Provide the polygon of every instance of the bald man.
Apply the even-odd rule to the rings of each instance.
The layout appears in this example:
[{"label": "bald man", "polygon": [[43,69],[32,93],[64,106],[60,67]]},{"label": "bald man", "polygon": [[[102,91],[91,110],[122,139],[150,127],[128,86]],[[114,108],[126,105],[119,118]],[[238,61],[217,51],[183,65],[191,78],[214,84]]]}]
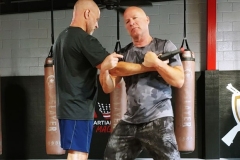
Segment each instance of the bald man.
[{"label": "bald man", "polygon": [[94,30],[98,28],[98,21],[100,17],[100,11],[97,5],[91,0],[80,0],[75,3],[71,25],[63,30],[58,37],[53,48],[56,86],[57,108],[57,117],[59,121],[61,141],[61,147],[68,152],[67,160],[87,160],[92,136],[94,113],[97,97],[98,90],[97,85],[97,69],[108,70],[116,66],[119,60],[122,56],[115,53],[109,54],[102,46],[97,39],[92,36]]},{"label": "bald man", "polygon": [[[109,74],[103,73],[100,74],[102,86],[104,87],[104,91],[109,92],[113,91],[117,83],[123,78],[126,84],[127,102],[127,111],[114,129],[108,141],[104,155],[104,160],[134,160],[141,152],[145,148],[154,160],[180,160],[180,157],[174,132],[173,117],[173,111],[171,101],[172,95],[171,90],[171,86],[181,88],[184,82],[184,76],[182,64],[179,55],[175,55],[175,56],[166,61],[162,61],[156,56],[160,53],[169,52],[177,49],[175,45],[170,41],[152,37],[149,32],[149,27],[150,19],[140,7],[128,7],[124,13],[124,17],[125,27],[132,39],[132,43],[129,44],[120,51],[123,56],[123,62],[119,62],[116,67],[108,71]],[[118,71],[130,66],[128,65],[120,66],[121,63],[135,63],[139,66],[133,65],[132,70],[136,70],[134,75],[132,71],[128,74]],[[151,72],[141,73],[136,71],[147,66]]]}]

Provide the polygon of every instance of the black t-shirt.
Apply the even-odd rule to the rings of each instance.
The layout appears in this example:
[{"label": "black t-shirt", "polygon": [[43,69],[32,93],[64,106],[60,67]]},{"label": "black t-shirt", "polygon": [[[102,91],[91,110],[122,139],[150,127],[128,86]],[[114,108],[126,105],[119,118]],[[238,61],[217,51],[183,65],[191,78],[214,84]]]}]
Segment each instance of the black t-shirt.
[{"label": "black t-shirt", "polygon": [[88,34],[79,27],[69,27],[62,31],[54,44],[53,51],[54,62],[56,87],[57,109],[57,117],[60,119],[85,120],[89,120],[93,119],[95,104],[96,106],[97,92],[97,70],[96,66],[101,63],[109,54],[102,46],[97,39],[92,36]]}]

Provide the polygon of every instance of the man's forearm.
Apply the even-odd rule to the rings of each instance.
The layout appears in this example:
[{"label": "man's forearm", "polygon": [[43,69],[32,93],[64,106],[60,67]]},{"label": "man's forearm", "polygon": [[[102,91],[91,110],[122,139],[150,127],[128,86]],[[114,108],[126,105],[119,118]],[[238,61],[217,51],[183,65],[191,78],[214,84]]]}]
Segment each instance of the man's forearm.
[{"label": "man's forearm", "polygon": [[104,92],[107,93],[109,93],[113,91],[115,87],[115,82],[110,75],[108,70],[104,71],[100,70],[100,73],[99,77],[100,83]]},{"label": "man's forearm", "polygon": [[163,63],[163,66],[160,65],[156,67],[156,69],[158,72],[167,83],[174,87],[181,88],[184,82],[184,75],[183,68],[182,66],[178,66],[174,67],[168,66],[168,65]]},{"label": "man's forearm", "polygon": [[127,76],[143,73],[152,71],[156,71],[156,69],[152,67],[145,67],[144,65],[140,64],[125,62],[119,62],[117,66],[109,71],[111,75],[118,76]]}]

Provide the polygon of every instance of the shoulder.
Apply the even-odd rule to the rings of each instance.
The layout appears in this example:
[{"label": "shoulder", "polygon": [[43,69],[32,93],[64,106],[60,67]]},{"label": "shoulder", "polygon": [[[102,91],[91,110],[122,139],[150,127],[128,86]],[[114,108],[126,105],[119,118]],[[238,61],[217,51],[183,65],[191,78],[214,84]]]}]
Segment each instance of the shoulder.
[{"label": "shoulder", "polygon": [[153,38],[154,42],[157,43],[164,43],[165,45],[166,46],[170,46],[168,45],[172,46],[171,45],[175,46],[172,42],[171,40],[167,39]]},{"label": "shoulder", "polygon": [[92,46],[97,46],[95,47],[100,46],[101,46],[101,45],[98,39],[94,37],[93,36],[88,34],[84,31],[83,30],[79,36],[79,41],[80,39],[81,43]]},{"label": "shoulder", "polygon": [[154,42],[157,43],[164,43],[164,44],[169,40],[165,39],[155,38],[157,37],[153,38]]},{"label": "shoulder", "polygon": [[81,43],[82,43],[83,40],[87,37],[87,33],[82,30],[82,29],[78,27],[74,27],[70,26],[68,27],[64,30],[63,30],[62,34],[61,34],[64,39],[68,42],[71,43],[76,42],[76,44]]},{"label": "shoulder", "polygon": [[173,51],[177,49],[176,45],[170,40],[166,40],[166,42],[164,48],[164,52],[169,52]]},{"label": "shoulder", "polygon": [[88,39],[97,39],[95,38],[91,35],[90,35],[81,28],[79,27],[74,27],[70,26],[64,31],[66,32],[73,38],[75,37],[76,38],[85,40],[85,38]]},{"label": "shoulder", "polygon": [[157,50],[161,52],[164,52],[164,50],[166,43],[168,40],[165,39],[153,38],[153,43],[156,49]]},{"label": "shoulder", "polygon": [[65,31],[71,34],[76,34],[74,35],[83,34],[81,35],[87,34],[84,30],[79,27],[68,26],[70,27],[66,28],[66,30]]},{"label": "shoulder", "polygon": [[120,53],[125,53],[130,50],[133,46],[133,43],[132,42],[130,43],[120,50]]}]

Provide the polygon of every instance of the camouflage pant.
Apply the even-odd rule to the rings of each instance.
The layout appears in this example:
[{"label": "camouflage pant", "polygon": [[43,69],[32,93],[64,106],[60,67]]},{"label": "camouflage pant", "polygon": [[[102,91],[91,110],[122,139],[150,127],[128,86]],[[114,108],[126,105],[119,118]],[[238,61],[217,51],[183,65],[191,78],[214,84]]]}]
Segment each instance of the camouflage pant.
[{"label": "camouflage pant", "polygon": [[174,132],[173,119],[172,117],[166,117],[158,119],[148,123],[138,124],[130,124],[123,121],[120,121],[113,131],[110,137],[104,153],[104,160],[132,160],[136,158],[142,151],[145,148],[154,160],[180,160],[180,155],[178,150],[175,136]]}]

